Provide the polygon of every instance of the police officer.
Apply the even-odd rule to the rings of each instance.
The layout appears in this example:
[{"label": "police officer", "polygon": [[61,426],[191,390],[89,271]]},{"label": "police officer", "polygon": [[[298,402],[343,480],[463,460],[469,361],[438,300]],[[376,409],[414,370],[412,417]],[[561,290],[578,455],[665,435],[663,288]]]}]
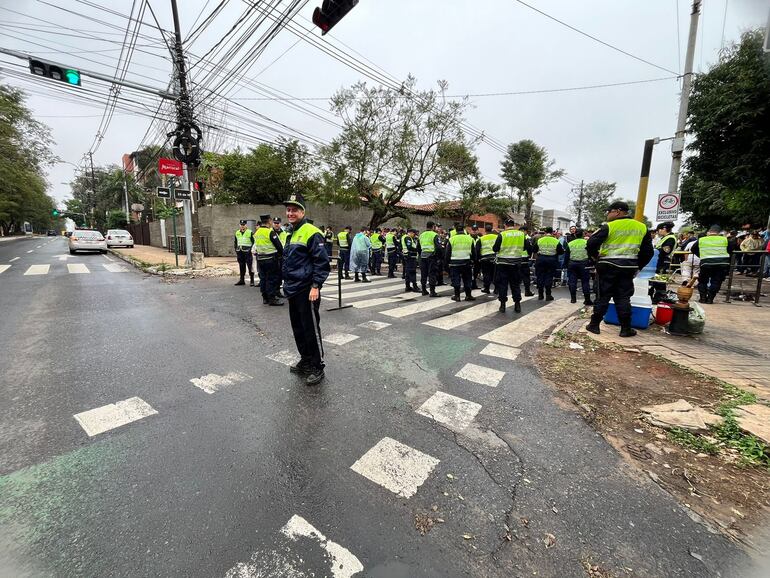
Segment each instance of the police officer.
[{"label": "police officer", "polygon": [[385,248],[387,257],[388,269],[388,278],[395,278],[395,271],[397,263],[397,254],[396,235],[395,230],[386,229],[385,230]]},{"label": "police officer", "polygon": [[444,262],[450,274],[450,281],[454,290],[453,301],[460,301],[461,280],[465,295],[465,301],[473,301],[477,299],[472,296],[472,265],[476,258],[476,243],[460,224],[455,224],[455,234],[450,236],[445,249]]},{"label": "police officer", "polygon": [[699,302],[708,304],[712,304],[721,287],[729,267],[730,261],[730,255],[727,238],[722,235],[719,225],[712,225],[706,235],[697,240],[690,249],[692,253],[700,258],[700,270],[698,284]]},{"label": "police officer", "polygon": [[489,294],[491,285],[494,279],[495,263],[495,257],[494,246],[499,234],[494,232],[492,224],[485,224],[485,234],[480,237],[478,244],[479,265],[480,265],[482,280],[482,293]]},{"label": "police officer", "polygon": [[260,288],[264,304],[275,306],[280,306],[284,303],[277,298],[280,287],[280,275],[278,270],[283,252],[283,248],[276,230],[270,226],[270,215],[260,215],[260,225],[254,236],[254,250],[257,260],[257,266],[260,282]]},{"label": "police officer", "polygon": [[551,301],[554,299],[551,293],[553,284],[553,280],[555,272],[558,266],[558,256],[564,253],[564,249],[555,236],[552,226],[544,228],[544,235],[539,238],[535,247],[537,258],[535,264],[535,269],[538,292],[538,300],[542,300],[545,292],[545,301]]},{"label": "police officer", "polygon": [[377,228],[370,236],[371,248],[371,267],[370,271],[372,275],[381,275],[381,269],[383,258],[383,249],[384,239],[381,228]]},{"label": "police officer", "polygon": [[660,238],[654,247],[658,250],[658,259],[656,269],[657,274],[667,271],[670,265],[672,254],[676,247],[677,239],[676,235],[672,233],[674,226],[674,222],[665,222],[659,224],[656,230]]},{"label": "police officer", "polygon": [[320,327],[320,291],[331,270],[329,257],[325,247],[324,233],[305,219],[304,199],[300,193],[291,195],[284,203],[286,207],[286,217],[292,228],[287,244],[283,262],[284,289],[289,302],[289,317],[295,341],[301,360],[290,368],[290,372],[305,376],[307,385],[315,385],[321,382],[325,376],[324,372],[323,349]]},{"label": "police officer", "polygon": [[477,290],[479,289],[478,284],[478,279],[480,272],[480,239],[481,235],[479,231],[478,226],[474,224],[471,228],[470,235],[473,240],[476,247],[476,253],[477,257],[472,264],[472,289]]},{"label": "police officer", "polygon": [[251,251],[254,244],[254,236],[252,231],[248,229],[246,220],[239,220],[239,229],[235,231],[234,238],[234,248],[238,262],[240,279],[235,284],[236,286],[245,285],[244,279],[247,266],[250,278],[250,286],[254,287],[254,277]]},{"label": "police officer", "polygon": [[522,261],[520,267],[520,272],[521,280],[525,290],[524,296],[530,297],[535,295],[531,290],[531,259],[533,242],[531,237],[528,234],[528,228],[525,224],[518,229],[525,233],[527,242],[525,245],[526,248],[522,250]]},{"label": "police officer", "polygon": [[514,219],[506,219],[505,224],[505,229],[501,231],[493,246],[493,250],[496,254],[496,274],[495,285],[500,303],[499,312],[506,312],[507,293],[510,286],[514,305],[514,310],[517,314],[521,312],[520,268],[523,254],[529,252],[528,242],[525,233],[515,227]]},{"label": "police officer", "polygon": [[282,226],[282,221],[280,217],[273,217],[273,229],[277,235],[282,247],[282,253],[278,263],[277,274],[277,296],[282,297],[281,291],[283,279],[282,278],[282,259],[283,251],[285,251],[286,243],[288,237],[288,233]]},{"label": "police officer", "polygon": [[352,228],[349,224],[338,234],[337,239],[339,250],[340,261],[344,272],[344,279],[350,279],[349,275],[350,261],[350,246],[351,240],[350,236]]},{"label": "police officer", "polygon": [[[422,295],[429,295],[433,297],[439,297],[435,290],[436,284],[436,259],[441,250],[438,234],[435,230],[436,226],[434,222],[428,221],[426,225],[426,230],[421,233],[419,237],[420,259],[420,266]],[[426,286],[430,288],[430,294],[426,288]]]},{"label": "police officer", "polygon": [[333,250],[333,246],[335,238],[333,230],[331,226],[326,226],[325,231],[325,246],[328,254],[331,260]]},{"label": "police officer", "polygon": [[587,240],[587,254],[596,261],[598,292],[591,319],[585,330],[599,335],[601,321],[607,310],[611,298],[614,302],[621,327],[620,337],[630,337],[636,335],[636,331],[631,328],[631,310],[630,299],[634,292],[633,280],[638,271],[644,268],[651,259],[654,252],[650,234],[645,224],[629,218],[629,205],[622,201],[616,201],[606,208],[606,223]]},{"label": "police officer", "polygon": [[577,297],[577,283],[580,279],[584,300],[584,305],[593,305],[590,294],[590,272],[588,268],[590,265],[590,260],[586,249],[587,241],[584,237],[584,233],[582,229],[570,228],[573,239],[568,242],[564,258],[564,265],[567,270],[568,281],[568,285],[571,297],[571,303],[576,303]]},{"label": "police officer", "polygon": [[404,262],[404,266],[405,292],[419,292],[416,279],[417,262],[417,258],[420,252],[420,244],[417,235],[417,229],[410,228],[407,233],[402,235],[401,239],[402,247],[402,254]]},{"label": "police officer", "polygon": [[444,278],[444,259],[445,247],[448,241],[448,235],[440,224],[436,225],[438,236],[438,242],[434,267],[437,287],[445,285]]}]

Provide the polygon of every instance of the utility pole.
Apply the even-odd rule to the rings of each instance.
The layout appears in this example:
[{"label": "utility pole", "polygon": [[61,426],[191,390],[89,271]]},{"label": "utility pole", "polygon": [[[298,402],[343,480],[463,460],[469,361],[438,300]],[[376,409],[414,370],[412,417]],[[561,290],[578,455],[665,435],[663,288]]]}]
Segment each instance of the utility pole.
[{"label": "utility pole", "polygon": [[90,165],[91,177],[92,184],[91,195],[89,195],[89,212],[91,216],[91,222],[90,224],[93,229],[94,225],[94,211],[96,192],[96,184],[94,168],[93,161],[93,153],[89,152]]},{"label": "utility pole", "polygon": [[578,202],[578,207],[576,223],[576,227],[579,228],[581,227],[581,221],[583,209],[584,191],[584,180],[581,179]]},{"label": "utility pole", "polygon": [[684,73],[682,79],[682,87],[678,117],[677,128],[672,144],[672,161],[668,192],[672,194],[678,194],[679,179],[681,170],[682,158],[684,147],[686,122],[688,114],[688,107],[692,81],[692,73],[698,25],[702,0],[693,0],[689,34]]},{"label": "utility pole", "polygon": [[636,206],[634,219],[640,222],[644,222],[644,212],[646,200],[653,149],[655,145],[661,141],[657,138],[645,140],[644,150],[637,196]]}]

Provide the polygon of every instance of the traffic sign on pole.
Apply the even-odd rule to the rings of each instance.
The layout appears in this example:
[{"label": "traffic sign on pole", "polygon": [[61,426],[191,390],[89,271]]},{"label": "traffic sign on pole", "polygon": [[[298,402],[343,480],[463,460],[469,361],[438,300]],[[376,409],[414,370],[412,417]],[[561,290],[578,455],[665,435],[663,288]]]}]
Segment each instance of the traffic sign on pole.
[{"label": "traffic sign on pole", "polygon": [[169,187],[157,187],[156,189],[157,193],[158,198],[171,198],[171,195]]},{"label": "traffic sign on pole", "polygon": [[162,158],[158,158],[158,170],[160,174],[167,174],[179,176],[182,176],[183,172],[183,167],[182,162],[174,159]]},{"label": "traffic sign on pole", "polygon": [[664,193],[658,195],[656,218],[657,222],[666,221],[672,221],[678,218],[680,203],[680,199],[679,195],[671,193]]},{"label": "traffic sign on pole", "polygon": [[175,199],[182,200],[189,200],[191,199],[190,190],[188,189],[184,189],[176,188],[174,192]]}]

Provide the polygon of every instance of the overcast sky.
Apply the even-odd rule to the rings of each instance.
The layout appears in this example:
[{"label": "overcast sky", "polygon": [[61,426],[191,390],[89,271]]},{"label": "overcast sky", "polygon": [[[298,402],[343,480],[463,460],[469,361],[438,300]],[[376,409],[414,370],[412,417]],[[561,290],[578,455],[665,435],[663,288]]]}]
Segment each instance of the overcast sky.
[{"label": "overcast sky", "polygon": [[[531,5],[603,41],[662,68],[642,62],[576,33],[515,0],[364,0],[322,41],[400,80],[412,73],[423,88],[435,87],[437,79],[447,80],[450,95],[532,91],[657,79],[673,76],[683,68],[691,6],[687,0],[584,0],[527,0]],[[680,83],[672,78],[634,85],[538,94],[474,97],[466,121],[503,145],[527,138],[545,147],[571,181],[615,180],[621,197],[636,197],[643,143],[646,138],[671,136],[675,129]],[[128,15],[132,2],[92,0],[0,0],[0,45],[113,76],[124,33],[94,20],[102,20],[125,29],[127,19],[88,5],[92,3]],[[78,165],[93,143],[102,117],[108,86],[84,76],[83,85],[104,95],[82,105],[83,89],[50,90],[50,82],[28,77],[22,61],[0,54],[0,66],[16,74],[0,73],[0,80],[31,92],[29,104],[37,117],[51,127],[60,159]],[[246,77],[295,97],[324,99],[343,87],[366,77],[284,29],[251,67]],[[695,57],[695,71],[704,71],[718,59],[720,48],[738,39],[743,31],[766,23],[768,3],[762,0],[704,0]],[[264,101],[253,88],[241,86],[228,93],[231,100],[325,142],[337,134],[325,100],[292,103],[317,114],[316,118],[282,102]],[[119,163],[122,154],[136,149],[150,126],[150,118],[117,110],[93,156],[96,164]],[[159,31],[144,25],[126,78],[159,88],[166,88],[171,70]],[[233,26],[248,5],[240,0],[231,0],[189,49],[201,57]],[[655,148],[646,214],[653,219],[656,194],[667,190],[671,145],[664,141]],[[181,0],[181,28],[186,37],[201,14],[207,16],[220,0]],[[482,142],[476,149],[484,176],[498,182],[502,153]],[[253,145],[254,130],[225,117],[230,136],[211,141],[219,146]],[[571,184],[557,180],[536,201],[545,208],[566,208]],[[60,200],[66,197],[74,166],[60,163],[50,171],[51,195]],[[168,0],[150,0],[163,29],[173,30]],[[310,0],[293,20],[308,29],[313,9],[321,0]],[[151,117],[158,105],[147,95],[145,113]],[[230,103],[227,109],[255,119],[254,115]],[[199,69],[190,73],[196,83],[206,80]],[[143,143],[152,142],[158,126]],[[143,22],[154,23],[147,10]],[[276,133],[264,132],[260,138],[271,138]]]}]

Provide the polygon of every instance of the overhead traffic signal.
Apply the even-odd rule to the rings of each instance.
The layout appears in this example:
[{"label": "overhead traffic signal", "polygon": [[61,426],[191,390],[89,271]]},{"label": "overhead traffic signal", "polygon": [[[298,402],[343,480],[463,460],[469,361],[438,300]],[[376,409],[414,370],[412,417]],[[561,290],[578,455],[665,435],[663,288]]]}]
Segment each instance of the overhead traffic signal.
[{"label": "overhead traffic signal", "polygon": [[54,217],[58,217],[60,214],[58,210],[59,209],[53,209],[52,212],[52,216]]},{"label": "overhead traffic signal", "polygon": [[323,0],[321,7],[316,7],[313,14],[312,19],[313,23],[322,30],[322,35],[324,35],[336,25],[352,8],[358,4],[358,0]]},{"label": "overhead traffic signal", "polygon": [[50,78],[50,79],[60,81],[73,86],[81,86],[81,74],[79,70],[63,67],[36,59],[29,58],[29,69],[35,75]]}]

